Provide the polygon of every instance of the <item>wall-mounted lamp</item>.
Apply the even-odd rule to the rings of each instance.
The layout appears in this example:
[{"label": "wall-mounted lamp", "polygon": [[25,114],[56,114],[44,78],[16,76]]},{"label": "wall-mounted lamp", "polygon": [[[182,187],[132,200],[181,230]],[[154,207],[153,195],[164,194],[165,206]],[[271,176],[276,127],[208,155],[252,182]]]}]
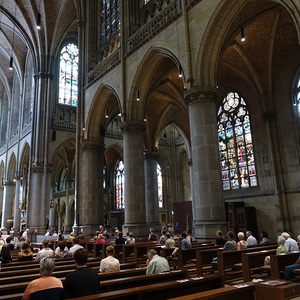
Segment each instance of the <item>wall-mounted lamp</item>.
[{"label": "wall-mounted lamp", "polygon": [[10,57],[9,70],[13,70],[13,57],[12,56]]},{"label": "wall-mounted lamp", "polygon": [[183,74],[182,73],[182,68],[180,64],[179,67],[179,78],[182,78]]},{"label": "wall-mounted lamp", "polygon": [[140,92],[141,91],[137,90],[137,99],[135,100],[140,101]]},{"label": "wall-mounted lamp", "polygon": [[106,107],[105,112],[105,117],[108,118],[108,109]]},{"label": "wall-mounted lamp", "polygon": [[245,40],[244,28],[243,25],[240,29],[240,31],[241,41],[244,42]]},{"label": "wall-mounted lamp", "polygon": [[39,12],[37,15],[37,23],[36,27],[39,31],[41,28],[41,15]]},{"label": "wall-mounted lamp", "polygon": [[85,122],[83,120],[82,125],[82,130],[85,131]]}]

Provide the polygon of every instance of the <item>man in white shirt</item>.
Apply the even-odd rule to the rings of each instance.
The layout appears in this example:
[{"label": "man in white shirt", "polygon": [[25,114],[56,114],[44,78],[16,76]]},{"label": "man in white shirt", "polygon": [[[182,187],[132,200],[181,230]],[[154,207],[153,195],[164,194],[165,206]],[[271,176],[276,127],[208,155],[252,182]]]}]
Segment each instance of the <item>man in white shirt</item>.
[{"label": "man in white shirt", "polygon": [[25,241],[28,240],[29,236],[29,229],[27,228],[23,233],[21,239]]},{"label": "man in white shirt", "polygon": [[286,239],[285,244],[285,245],[288,249],[288,251],[289,253],[294,252],[299,252],[299,246],[297,242],[293,239],[290,236],[287,232],[284,232],[280,235]]},{"label": "man in white shirt", "polygon": [[69,256],[73,256],[75,251],[79,249],[83,248],[83,246],[79,245],[79,240],[78,238],[74,238],[73,241],[74,244],[73,245],[69,250]]},{"label": "man in white shirt", "polygon": [[50,257],[54,257],[54,251],[50,248],[48,247],[49,243],[48,240],[44,240],[42,244],[42,248],[37,254],[35,260],[39,261],[43,259],[43,258]]}]

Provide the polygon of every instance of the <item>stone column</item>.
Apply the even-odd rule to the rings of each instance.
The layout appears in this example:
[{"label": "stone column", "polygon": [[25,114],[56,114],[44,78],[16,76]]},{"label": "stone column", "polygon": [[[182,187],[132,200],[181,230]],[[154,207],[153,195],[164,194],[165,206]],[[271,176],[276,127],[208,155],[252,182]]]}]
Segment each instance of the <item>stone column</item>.
[{"label": "stone column", "polygon": [[21,213],[20,207],[21,201],[20,202],[21,194],[21,177],[17,175],[15,183],[15,188],[14,213],[13,228],[12,228],[15,233],[16,230],[16,232],[20,231]]},{"label": "stone column", "polygon": [[123,133],[125,180],[124,194],[125,196],[125,223],[123,226],[123,232],[132,232],[136,236],[144,237],[148,234],[149,228],[146,223],[145,187],[144,159],[143,148],[143,133],[145,129],[145,123],[142,121],[135,120],[133,121],[126,121],[120,124],[120,128]]},{"label": "stone column", "polygon": [[153,228],[156,232],[160,232],[161,228],[159,220],[158,194],[157,171],[157,160],[158,156],[157,153],[153,153],[145,152],[145,189],[146,211],[146,220],[148,224],[149,228]]},{"label": "stone column", "polygon": [[201,88],[194,88],[186,92],[185,96],[189,109],[191,139],[192,155],[192,173],[191,184],[193,188],[193,234],[198,238],[214,238],[216,230],[220,229],[225,230],[225,226],[226,222],[225,213],[219,157],[217,128],[216,109],[217,92],[215,88],[209,87],[203,87]]},{"label": "stone column", "polygon": [[64,231],[69,233],[70,232],[72,231],[72,227],[71,212],[70,197],[69,199],[70,193],[70,187],[73,180],[69,178],[67,178],[66,181],[66,207],[65,216]]},{"label": "stone column", "polygon": [[81,142],[81,156],[80,175],[80,193],[77,198],[77,216],[75,216],[76,220],[77,228],[73,228],[76,232],[79,228],[79,226],[84,226],[84,230],[86,234],[94,235],[100,224],[103,224],[103,182],[104,146],[98,143],[88,142]]},{"label": "stone column", "polygon": [[4,235],[9,226],[7,222],[7,220],[12,218],[12,211],[13,203],[15,196],[15,186],[14,182],[10,182],[6,181],[4,183],[3,202],[2,215],[1,230]]},{"label": "stone column", "polygon": [[33,165],[30,176],[29,185],[28,201],[27,210],[27,227],[31,229],[31,232],[36,232],[36,234],[45,234],[46,230],[47,220],[46,214],[47,216],[49,213],[50,198],[49,194],[50,184],[48,185],[47,171],[45,170],[43,166]]},{"label": "stone column", "polygon": [[4,197],[4,185],[2,186],[1,184],[0,186],[0,206],[1,210],[3,207]]},{"label": "stone column", "polygon": [[[270,163],[272,174],[272,178],[274,186],[274,194],[275,200],[274,202],[277,215],[277,221],[276,223],[278,236],[284,231],[289,232],[292,236],[292,230],[290,216],[288,207],[288,203],[287,198],[285,192],[285,187],[284,180],[282,175],[283,173],[281,161],[280,157],[279,146],[276,124],[276,111],[267,111],[263,113],[263,118],[266,123],[268,138],[269,147]],[[299,233],[294,232],[294,236]]]}]

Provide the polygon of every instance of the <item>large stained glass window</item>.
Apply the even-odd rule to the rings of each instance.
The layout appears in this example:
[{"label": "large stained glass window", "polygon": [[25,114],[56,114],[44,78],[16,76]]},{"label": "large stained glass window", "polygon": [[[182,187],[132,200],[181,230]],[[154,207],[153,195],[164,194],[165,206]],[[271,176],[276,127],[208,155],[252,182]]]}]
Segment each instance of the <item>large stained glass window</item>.
[{"label": "large stained glass window", "polygon": [[122,209],[125,207],[124,192],[124,178],[125,180],[124,173],[124,166],[123,161],[119,161],[116,168],[115,175],[115,203],[116,209]]},{"label": "large stained glass window", "polygon": [[253,147],[249,112],[246,104],[243,98],[236,92],[230,92],[223,100],[223,104],[219,107],[218,116],[218,130],[219,144],[220,160],[223,184],[223,190],[232,190],[257,186],[257,181]]},{"label": "large stained glass window", "polygon": [[106,43],[113,36],[119,31],[120,27],[120,0],[102,0],[100,1],[101,23],[100,21],[101,27],[101,43],[102,45]]},{"label": "large stained glass window", "polygon": [[162,208],[163,206],[163,196],[162,179],[162,175],[161,168],[159,164],[157,164],[157,176],[158,192],[158,202],[159,208]]},{"label": "large stained glass window", "polygon": [[59,104],[71,105],[72,106],[77,106],[78,88],[78,49],[76,45],[71,43],[62,48],[60,56],[60,63],[59,86]]}]

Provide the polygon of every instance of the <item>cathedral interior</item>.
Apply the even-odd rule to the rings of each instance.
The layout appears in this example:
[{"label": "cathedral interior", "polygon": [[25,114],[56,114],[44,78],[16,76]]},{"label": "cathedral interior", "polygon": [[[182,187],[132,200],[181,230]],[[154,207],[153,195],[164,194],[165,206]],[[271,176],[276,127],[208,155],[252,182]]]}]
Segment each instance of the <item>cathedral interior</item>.
[{"label": "cathedral interior", "polygon": [[189,229],[196,238],[214,238],[216,230],[251,231],[258,237],[260,230],[266,230],[273,241],[284,230],[295,236],[299,235],[300,219],[299,121],[300,117],[300,2],[295,0],[90,0],[0,0],[0,184],[1,230],[18,232],[28,227],[33,234],[44,234],[47,229],[68,232],[79,230],[92,236],[100,224],[128,232],[132,231],[137,236],[145,236],[151,227],[158,231],[163,225],[179,223],[181,230]]}]

